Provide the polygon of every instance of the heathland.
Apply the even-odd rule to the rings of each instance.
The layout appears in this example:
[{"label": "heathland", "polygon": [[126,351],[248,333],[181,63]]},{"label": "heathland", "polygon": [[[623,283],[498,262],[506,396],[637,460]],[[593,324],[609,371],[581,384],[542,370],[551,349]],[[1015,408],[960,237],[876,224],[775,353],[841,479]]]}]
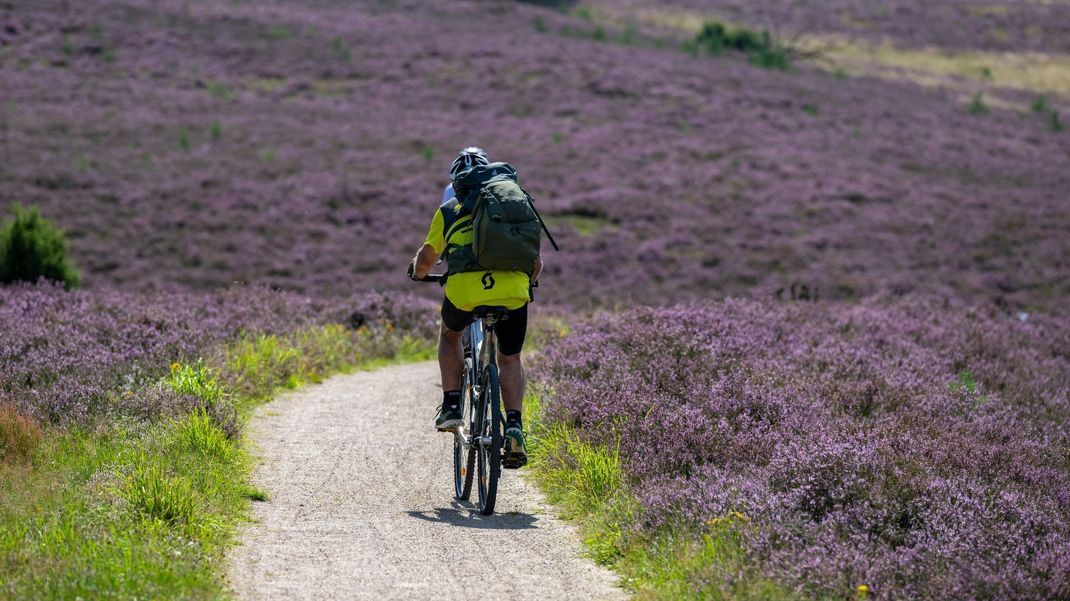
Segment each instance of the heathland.
[{"label": "heathland", "polygon": [[[9,527],[0,540],[0,595],[84,595],[113,586],[129,594],[208,596],[219,590],[218,559],[246,500],[264,494],[223,483],[248,471],[239,428],[249,405],[274,391],[370,360],[424,356],[433,338],[433,287],[412,287],[403,274],[439,202],[449,163],[459,146],[478,144],[516,166],[564,251],[549,254],[535,309],[544,312],[531,415],[536,477],[583,525],[595,556],[622,571],[627,586],[649,596],[854,598],[1066,598],[1070,571],[1070,155],[1070,5],[1064,2],[821,2],[537,2],[108,0],[0,2],[0,204],[34,205],[65,232],[83,287],[72,292],[44,284],[0,287],[0,520]],[[124,579],[134,557],[145,579]],[[195,458],[212,468],[206,476],[188,470]]]}]

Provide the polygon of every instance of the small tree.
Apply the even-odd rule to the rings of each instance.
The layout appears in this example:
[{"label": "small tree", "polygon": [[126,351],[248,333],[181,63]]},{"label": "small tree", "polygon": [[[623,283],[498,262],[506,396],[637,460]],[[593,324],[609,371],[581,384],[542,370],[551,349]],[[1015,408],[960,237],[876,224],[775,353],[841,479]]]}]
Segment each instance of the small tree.
[{"label": "small tree", "polygon": [[14,207],[14,218],[0,224],[0,284],[21,281],[35,282],[42,277],[63,284],[68,289],[78,285],[80,280],[79,274],[66,257],[68,243],[63,233],[40,215],[36,206],[27,209],[16,203]]}]

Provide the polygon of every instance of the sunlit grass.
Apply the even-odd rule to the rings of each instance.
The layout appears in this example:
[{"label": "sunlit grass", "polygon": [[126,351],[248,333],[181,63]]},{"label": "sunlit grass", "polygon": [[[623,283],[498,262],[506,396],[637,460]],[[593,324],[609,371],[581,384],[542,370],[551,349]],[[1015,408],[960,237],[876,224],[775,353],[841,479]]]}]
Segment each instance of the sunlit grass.
[{"label": "sunlit grass", "polygon": [[0,466],[0,571],[4,576],[1,599],[56,599],[215,598],[224,592],[214,569],[247,502],[241,483],[249,462],[240,449],[211,461],[170,434],[174,424],[161,423],[151,426],[119,423],[91,431],[50,431],[29,470]]},{"label": "sunlit grass", "polygon": [[834,36],[808,36],[799,41],[803,48],[820,51],[822,60],[844,70],[851,75],[871,75],[888,79],[905,79],[929,86],[940,85],[962,89],[963,83],[956,84],[956,80],[1070,97],[1070,56],[1029,52],[958,51],[935,48],[902,48],[891,45],[848,40]]},{"label": "sunlit grass", "polygon": [[562,224],[570,228],[578,235],[585,238],[595,236],[613,227],[612,221],[604,217],[573,214],[566,215],[556,215],[550,218],[548,223],[552,225],[557,224]]},{"label": "sunlit grass", "polygon": [[[814,64],[839,74],[853,76],[873,76],[885,79],[911,81],[929,87],[942,87],[968,93],[967,100],[980,88],[1007,88],[1057,96],[1070,100],[1070,55],[1021,51],[1017,52],[980,51],[936,48],[902,48],[889,43],[871,42],[834,34],[809,33],[792,40],[800,51],[818,54]],[[668,27],[692,34],[699,32],[710,17],[718,16],[679,9],[660,8],[656,10],[639,10],[633,17],[642,22]]]},{"label": "sunlit grass", "polygon": [[307,329],[288,336],[269,335],[265,334],[244,337],[236,341],[227,349],[223,377],[228,386],[244,397],[252,399],[268,398],[278,388],[294,388],[303,384],[320,382],[326,375],[362,368],[369,369],[393,363],[430,359],[434,354],[434,346],[429,342],[395,330],[389,324],[379,329],[361,328],[354,331],[336,323]]}]

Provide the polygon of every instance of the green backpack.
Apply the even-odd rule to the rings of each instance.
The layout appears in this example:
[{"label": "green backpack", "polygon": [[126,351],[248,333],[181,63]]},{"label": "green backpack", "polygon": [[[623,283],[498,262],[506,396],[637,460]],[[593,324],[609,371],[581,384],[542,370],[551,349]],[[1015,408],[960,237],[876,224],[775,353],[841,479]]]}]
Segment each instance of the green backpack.
[{"label": "green backpack", "polygon": [[464,198],[459,200],[468,214],[472,215],[473,241],[471,247],[455,248],[448,251],[450,273],[466,271],[519,271],[531,274],[540,253],[541,233],[544,229],[554,247],[558,248],[534,207],[533,200],[518,183],[515,169],[507,163],[493,163],[489,165],[473,167],[454,181],[454,188],[466,192]]}]

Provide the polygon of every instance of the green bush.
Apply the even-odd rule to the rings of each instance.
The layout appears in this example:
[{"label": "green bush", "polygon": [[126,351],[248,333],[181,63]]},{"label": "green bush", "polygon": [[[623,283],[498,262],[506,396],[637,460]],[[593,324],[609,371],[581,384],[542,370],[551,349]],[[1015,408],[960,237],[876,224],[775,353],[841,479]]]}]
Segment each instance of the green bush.
[{"label": "green bush", "polygon": [[773,38],[767,30],[759,32],[740,27],[728,27],[716,20],[707,20],[692,42],[695,49],[703,49],[714,55],[722,54],[727,50],[741,51],[747,55],[749,62],[758,66],[785,70],[790,67],[790,59],[787,49]]},{"label": "green bush", "polygon": [[69,289],[78,285],[80,280],[79,274],[66,257],[68,243],[63,233],[40,215],[37,207],[24,208],[17,203],[14,207],[14,218],[0,224],[0,283],[19,281],[35,282],[42,277],[62,284]]}]

